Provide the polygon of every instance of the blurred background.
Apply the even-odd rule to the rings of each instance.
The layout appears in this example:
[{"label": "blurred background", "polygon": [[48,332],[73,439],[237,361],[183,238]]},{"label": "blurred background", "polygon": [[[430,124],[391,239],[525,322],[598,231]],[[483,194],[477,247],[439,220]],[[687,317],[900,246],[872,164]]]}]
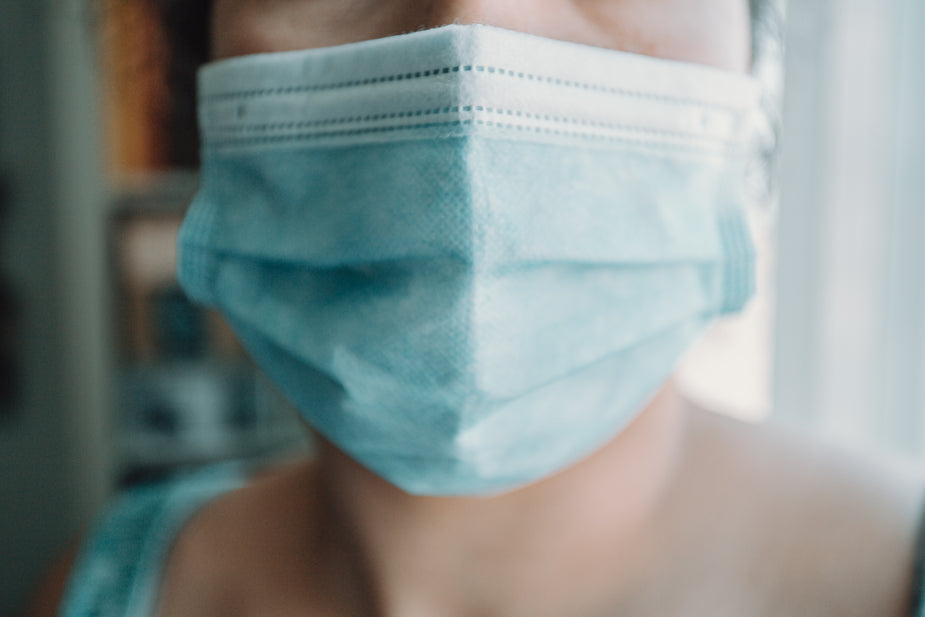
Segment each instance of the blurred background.
[{"label": "blurred background", "polygon": [[[0,615],[10,614],[27,596],[48,563],[78,537],[114,490],[184,468],[230,458],[276,459],[304,452],[312,447],[285,402],[248,362],[220,318],[190,305],[175,284],[174,236],[196,186],[196,142],[189,60],[176,52],[160,26],[159,0],[1,0],[0,5]],[[772,110],[783,92],[782,123],[772,114],[764,124],[763,140],[780,154],[766,161],[776,179],[772,191],[759,179],[752,216],[760,254],[760,293],[743,316],[717,325],[686,360],[679,379],[689,397],[706,406],[751,421],[780,420],[851,446],[925,463],[925,133],[925,119],[919,111],[925,92],[925,5],[920,0],[821,0],[790,4],[785,27],[770,22],[756,68]],[[195,28],[205,17],[189,7],[174,27]]]}]

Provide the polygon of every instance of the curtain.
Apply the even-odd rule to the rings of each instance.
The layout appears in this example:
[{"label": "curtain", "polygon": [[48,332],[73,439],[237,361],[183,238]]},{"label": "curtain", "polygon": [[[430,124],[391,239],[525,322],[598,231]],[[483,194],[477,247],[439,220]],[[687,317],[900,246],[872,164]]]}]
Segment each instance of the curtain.
[{"label": "curtain", "polygon": [[773,365],[773,413],[783,419],[806,425],[838,440],[922,458],[925,448],[925,122],[925,3],[920,0],[818,0],[788,3],[781,152]]}]

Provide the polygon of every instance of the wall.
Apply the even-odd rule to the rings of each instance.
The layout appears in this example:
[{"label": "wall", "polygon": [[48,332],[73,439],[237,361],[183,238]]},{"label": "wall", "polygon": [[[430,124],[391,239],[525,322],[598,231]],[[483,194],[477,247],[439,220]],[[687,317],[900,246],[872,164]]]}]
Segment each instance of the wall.
[{"label": "wall", "polygon": [[838,441],[868,445],[920,458],[925,452],[925,244],[921,240],[925,219],[922,197],[925,191],[925,121],[920,110],[925,87],[925,44],[920,34],[925,26],[925,4],[918,0],[822,0],[789,3],[778,258],[779,263],[774,396],[778,416],[814,426]]},{"label": "wall", "polygon": [[0,614],[9,614],[22,599],[50,558],[79,533],[107,494],[110,456],[102,435],[107,408],[107,306],[104,291],[103,195],[100,165],[94,51],[90,38],[94,29],[80,3],[61,0],[17,0],[0,2],[0,164],[11,186],[11,205],[0,239],[0,267],[17,292],[21,309],[15,342],[24,388],[10,419],[0,425]]}]

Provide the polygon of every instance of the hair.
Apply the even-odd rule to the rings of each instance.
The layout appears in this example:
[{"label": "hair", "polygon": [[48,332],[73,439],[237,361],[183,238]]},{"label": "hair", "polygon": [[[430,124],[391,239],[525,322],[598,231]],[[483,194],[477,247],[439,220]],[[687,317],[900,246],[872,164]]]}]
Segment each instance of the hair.
[{"label": "hair", "polygon": [[168,48],[163,75],[170,102],[164,118],[166,132],[170,137],[170,151],[171,165],[179,167],[199,167],[199,142],[196,109],[196,70],[211,58],[211,23],[213,0],[147,0],[154,2]]},{"label": "hair", "polygon": [[[210,59],[211,23],[213,0],[145,0],[154,4],[169,50],[164,74],[166,89],[170,94],[170,103],[165,115],[165,129],[172,138],[170,148],[172,165],[182,167],[197,167],[199,146],[196,124],[196,70]],[[752,28],[752,46],[753,70],[760,78],[763,70],[767,73],[765,81],[775,82],[773,67],[779,63],[782,16],[782,0],[749,0]],[[768,120],[759,146],[766,186],[763,190],[770,195],[773,191],[773,174],[778,118],[778,99],[779,84],[766,82],[765,113]]]}]

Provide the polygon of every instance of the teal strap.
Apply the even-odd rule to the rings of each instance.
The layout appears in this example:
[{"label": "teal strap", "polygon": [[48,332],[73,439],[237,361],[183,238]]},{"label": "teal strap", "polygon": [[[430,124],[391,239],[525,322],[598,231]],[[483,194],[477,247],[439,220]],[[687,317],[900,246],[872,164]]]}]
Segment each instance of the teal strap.
[{"label": "teal strap", "polygon": [[925,617],[925,511],[923,511],[916,546],[916,558],[913,577],[913,596],[911,602],[913,609],[912,617]]},{"label": "teal strap", "polygon": [[719,231],[722,241],[725,260],[724,271],[724,295],[720,309],[720,314],[727,314],[739,312],[755,292],[755,252],[753,247],[746,213],[740,207],[729,207],[719,214]]},{"label": "teal strap", "polygon": [[83,546],[67,586],[60,613],[61,617],[146,617],[152,614],[156,606],[165,563],[173,541],[182,527],[201,506],[224,493],[244,485],[247,478],[246,467],[240,463],[230,463],[212,467],[169,481],[128,490],[113,501]]}]

